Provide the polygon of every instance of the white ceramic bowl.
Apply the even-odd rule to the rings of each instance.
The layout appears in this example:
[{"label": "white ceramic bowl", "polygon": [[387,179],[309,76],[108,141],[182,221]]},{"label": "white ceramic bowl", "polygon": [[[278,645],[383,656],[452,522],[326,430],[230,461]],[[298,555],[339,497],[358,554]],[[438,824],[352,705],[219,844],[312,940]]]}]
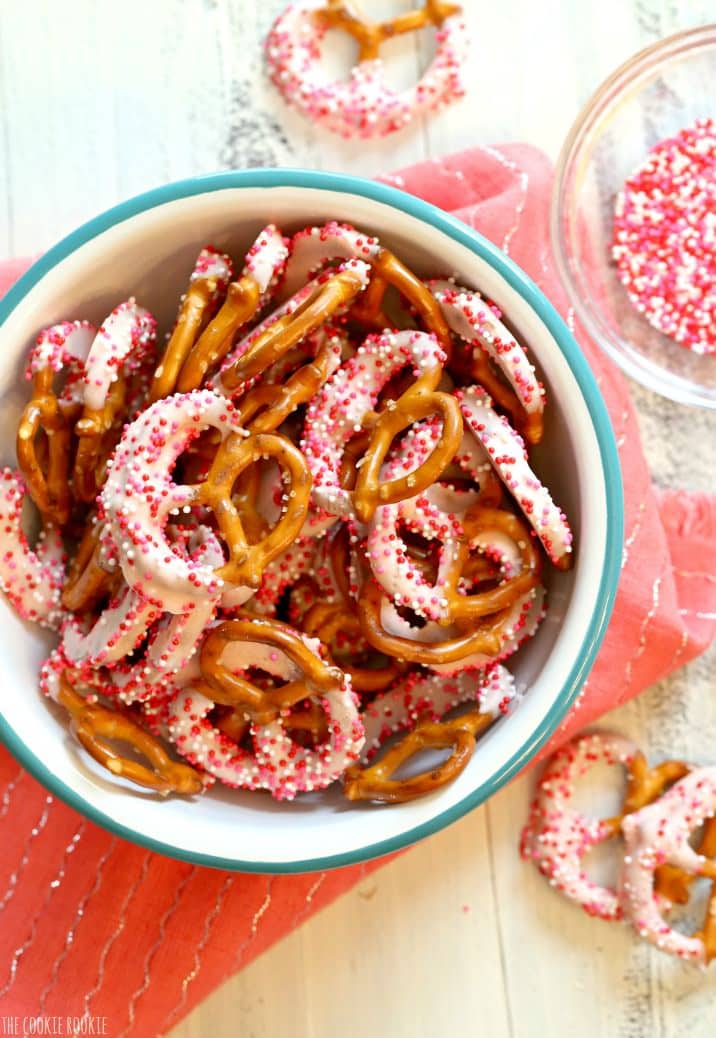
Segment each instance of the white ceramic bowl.
[{"label": "white ceramic bowl", "polygon": [[160,330],[168,329],[197,250],[208,241],[240,258],[264,223],[274,221],[286,231],[336,218],[379,233],[382,241],[424,275],[455,271],[462,282],[494,298],[536,361],[549,397],[544,443],[534,453],[536,467],[570,517],[576,534],[576,564],[570,573],[548,573],[549,614],[536,636],[509,664],[527,694],[516,710],[489,730],[466,770],[453,784],[421,800],[387,808],[346,802],[338,789],[301,797],[291,803],[274,803],[267,795],[217,788],[197,802],[161,798],[115,784],[78,749],[52,705],[37,692],[37,670],[52,641],[42,631],[19,620],[4,599],[0,600],[0,733],[9,749],[50,790],[92,819],[124,837],[174,857],[231,869],[266,872],[310,871],[360,861],[400,848],[448,824],[489,796],[525,765],[561,721],[590,669],[610,613],[617,582],[622,540],[622,502],[618,459],[609,421],[596,385],[571,334],[541,293],[511,261],[480,236],[435,208],[391,188],[355,178],[307,171],[255,170],[197,178],[144,194],[91,221],[45,255],[0,303],[0,385],[3,463],[14,464],[14,429],[28,389],[21,375],[28,348],[39,329],[59,320],[80,317],[98,322],[118,302],[132,293],[159,318]]}]

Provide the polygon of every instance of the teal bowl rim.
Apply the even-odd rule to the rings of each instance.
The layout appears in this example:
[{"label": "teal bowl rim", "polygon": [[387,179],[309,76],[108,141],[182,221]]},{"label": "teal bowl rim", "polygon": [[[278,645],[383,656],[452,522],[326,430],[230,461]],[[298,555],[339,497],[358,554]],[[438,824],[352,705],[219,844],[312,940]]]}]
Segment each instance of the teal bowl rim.
[{"label": "teal bowl rim", "polygon": [[435,206],[387,185],[346,174],[298,169],[261,169],[213,173],[185,179],[142,193],[98,215],[68,235],[36,261],[0,302],[0,325],[44,275],[81,246],[116,225],[136,215],[175,200],[226,189],[291,187],[316,189],[356,195],[393,207],[447,234],[493,267],[540,317],[556,341],[578,383],[592,421],[598,443],[606,492],[607,520],[605,559],[594,614],[569,674],[552,707],[522,746],[494,775],[452,807],[407,832],[348,852],[285,863],[244,861],[192,851],[139,834],[91,805],[54,775],[0,715],[0,740],[34,777],[61,800],[107,830],[158,853],[195,864],[240,872],[284,874],[314,872],[358,863],[398,851],[446,827],[486,800],[517,774],[547,741],[577,698],[605,634],[614,603],[620,573],[623,538],[623,492],[618,452],[607,410],[589,366],[566,324],[533,281],[506,255],[483,236]]}]

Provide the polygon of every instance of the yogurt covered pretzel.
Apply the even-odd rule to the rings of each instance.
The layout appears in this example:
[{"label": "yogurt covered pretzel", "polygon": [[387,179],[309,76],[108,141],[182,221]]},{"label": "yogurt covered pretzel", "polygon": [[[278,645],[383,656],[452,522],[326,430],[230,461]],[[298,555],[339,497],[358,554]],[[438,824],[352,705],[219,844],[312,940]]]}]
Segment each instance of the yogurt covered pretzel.
[{"label": "yogurt covered pretzel", "polygon": [[370,264],[372,271],[370,284],[351,309],[350,316],[373,330],[383,331],[393,324],[383,311],[382,306],[387,287],[391,284],[415,311],[425,330],[434,334],[445,351],[449,353],[451,346],[450,334],[439,304],[430,289],[406,266],[375,237],[358,230],[349,225],[331,221],[324,225],[306,228],[298,232],[291,240],[290,253],[278,292],[278,298],[282,299],[299,290],[309,276],[314,275],[328,263],[337,259],[353,259]]},{"label": "yogurt covered pretzel", "polygon": [[[677,761],[667,761],[650,770],[641,751],[629,740],[611,732],[599,732],[578,737],[551,758],[541,778],[521,840],[521,856],[533,861],[553,886],[578,903],[589,914],[607,920],[622,919],[622,900],[617,891],[600,885],[591,880],[584,869],[583,859],[594,847],[619,835],[620,823],[625,834],[633,825],[629,812],[638,811],[661,794],[666,787],[686,774],[689,766]],[[599,763],[624,766],[628,776],[627,792],[620,815],[612,818],[587,818],[572,805],[576,782]]]},{"label": "yogurt covered pretzel", "polygon": [[84,407],[75,427],[77,442],[73,472],[73,488],[77,500],[87,502],[93,502],[102,483],[103,474],[101,470],[108,453],[105,441],[125,406],[128,378],[142,370],[154,357],[156,322],[152,315],[131,298],[113,310],[100,327],[90,347],[85,364],[84,379]]},{"label": "yogurt covered pretzel", "polygon": [[485,449],[494,468],[537,534],[553,564],[560,569],[568,569],[572,561],[572,534],[563,511],[555,504],[548,489],[543,485],[530,467],[523,440],[506,420],[494,411],[489,397],[481,387],[471,387],[458,393],[465,425]]},{"label": "yogurt covered pretzel", "polygon": [[[191,610],[183,614],[165,614],[157,623],[145,651],[140,660],[130,663],[120,662],[107,673],[107,680],[118,699],[127,704],[156,697],[162,688],[184,670],[197,652],[206,630],[213,621],[220,604],[219,594],[198,599]],[[211,530],[200,526],[189,540],[189,558],[201,564],[218,567],[224,562],[221,544]]]},{"label": "yogurt covered pretzel", "polygon": [[[461,70],[466,59],[467,35],[459,5],[438,0],[427,0],[422,9],[406,13],[386,22],[374,24],[362,21],[349,5],[338,0],[297,0],[274,23],[266,42],[266,56],[270,77],[288,103],[295,106],[310,119],[343,136],[367,138],[386,135],[401,129],[419,114],[435,110],[464,95]],[[436,54],[429,67],[413,88],[399,93],[387,83],[379,53],[380,42],[397,34],[413,31],[428,24],[436,25]],[[353,68],[349,82],[329,81],[320,67],[321,45],[328,27],[348,31],[359,43],[359,64]]]},{"label": "yogurt covered pretzel", "polygon": [[[256,666],[280,679],[287,681],[290,691],[281,698],[292,700],[294,689],[297,695],[311,695],[310,682],[318,680],[320,684],[314,693],[323,705],[327,718],[328,741],[312,750],[294,742],[283,726],[289,710],[265,724],[257,723],[251,725],[252,750],[245,750],[213,725],[208,716],[214,708],[214,697],[221,694],[214,685],[203,685],[209,696],[188,687],[179,692],[169,708],[166,722],[171,739],[190,762],[201,766],[228,785],[254,789],[268,789],[276,799],[292,799],[298,793],[324,788],[339,778],[349,763],[357,758],[363,742],[363,732],[353,694],[341,672],[327,666],[320,657],[318,643],[284,626],[262,621],[254,623],[249,631],[244,620],[241,640],[220,643],[223,670],[210,672],[223,690],[232,673],[245,672]],[[236,683],[243,694],[246,682],[237,675]],[[273,637],[280,627],[281,638]],[[202,652],[202,670],[206,666]]]},{"label": "yogurt covered pretzel", "polygon": [[43,527],[33,550],[31,549],[22,525],[22,514],[26,488],[21,474],[5,467],[0,473],[0,586],[19,616],[54,630],[58,630],[64,616],[60,600],[64,577],[64,547],[58,527],[50,524]]},{"label": "yogurt covered pretzel", "polygon": [[[405,802],[435,791],[455,780],[468,764],[474,751],[477,736],[489,728],[500,712],[507,712],[510,702],[514,697],[514,684],[508,672],[498,666],[483,674],[464,673],[454,680],[443,680],[443,689],[421,709],[421,681],[378,696],[370,707],[375,722],[382,717],[381,735],[403,728],[405,733],[373,764],[352,765],[346,772],[344,790],[349,800],[370,800],[388,803]],[[393,775],[411,758],[427,749],[440,749],[451,748],[451,755],[439,765],[410,778],[396,779]],[[470,700],[476,701],[474,708],[451,719],[441,717],[456,704]],[[423,689],[436,679],[423,679]]]},{"label": "yogurt covered pretzel", "polygon": [[[309,488],[308,470],[298,450],[287,439],[274,435],[249,436],[240,426],[232,404],[207,389],[156,402],[127,427],[116,452],[112,468],[102,493],[102,504],[126,581],[137,594],[168,612],[186,613],[201,594],[214,595],[224,579],[232,580],[236,590],[247,589],[246,598],[259,586],[262,569],[296,537],[306,517]],[[248,545],[231,493],[238,475],[266,454],[277,459],[289,481],[286,506],[276,526],[258,544]],[[227,545],[230,560],[217,568],[178,556],[167,539],[166,526],[171,515],[189,511],[196,505],[206,505],[213,511]],[[175,485],[170,474],[177,459],[193,437],[208,426],[218,431],[221,442],[205,482],[192,486]]]},{"label": "yogurt covered pretzel", "polygon": [[[463,462],[479,489],[457,494],[448,487],[436,483],[417,496],[398,503],[379,507],[369,525],[366,551],[373,575],[398,605],[409,606],[418,616],[448,625],[461,607],[470,608],[470,602],[457,597],[457,579],[463,578],[470,551],[480,550],[497,561],[502,568],[505,579],[515,581],[523,567],[524,556],[529,552],[531,569],[535,569],[536,555],[530,548],[528,532],[521,530],[515,518],[491,509],[492,522],[477,524],[475,509],[482,506],[483,520],[487,515],[485,508],[496,502],[493,485],[485,476],[481,463],[470,467],[469,460]],[[398,474],[405,475],[413,471],[429,453],[440,434],[435,423],[424,423],[411,430],[381,477],[389,480]],[[401,524],[427,540],[439,543],[436,575],[433,584],[424,574],[401,534]],[[530,589],[526,584],[509,595],[513,601]],[[472,515],[469,536],[465,529],[468,515]],[[517,538],[526,548],[519,549],[514,530],[518,529]],[[512,537],[504,531],[505,523],[510,526]],[[495,612],[501,607],[493,602]]]},{"label": "yogurt covered pretzel", "polygon": [[[45,329],[39,335],[29,357],[25,378],[32,380],[32,397],[24,409],[18,427],[16,442],[17,460],[30,496],[46,521],[62,526],[68,522],[72,505],[72,497],[69,476],[71,461],[73,427],[82,409],[82,382],[85,372],[85,362],[96,333],[95,327],[85,320],[59,323]],[[64,385],[58,393],[55,387],[56,375],[64,375]],[[44,434],[45,459],[41,455],[43,444],[41,434]]]},{"label": "yogurt covered pretzel", "polygon": [[[462,435],[462,429],[454,398],[437,390],[445,357],[434,337],[416,330],[368,337],[356,354],[334,374],[308,409],[302,447],[313,476],[313,499],[319,507],[334,515],[369,521],[379,503],[391,503],[411,496],[429,486],[454,456]],[[442,421],[440,437],[426,460],[408,475],[385,483],[380,481],[381,466],[396,435],[431,415],[438,415]],[[380,392],[389,380],[410,365],[416,374],[416,382],[371,422],[369,441],[354,490],[346,490],[341,483],[341,464],[346,444],[363,425],[365,417],[375,409]]]},{"label": "yogurt covered pretzel", "polygon": [[665,864],[677,866],[690,874],[707,877],[716,885],[716,845],[711,860],[693,849],[689,841],[690,834],[707,821],[712,827],[716,809],[716,767],[705,767],[690,771],[657,801],[624,818],[621,825],[626,845],[620,884],[620,893],[625,913],[642,937],[667,953],[705,965],[716,957],[716,898],[712,894],[704,930],[698,935],[688,936],[676,931],[665,922],[660,904],[654,893],[655,870]]},{"label": "yogurt covered pretzel", "polygon": [[[528,443],[535,444],[541,440],[544,405],[544,391],[537,378],[534,367],[522,347],[500,319],[501,315],[493,305],[488,305],[478,293],[464,288],[451,281],[436,281],[428,282],[431,291],[439,303],[451,331],[476,350],[478,357],[481,351],[486,352],[506,378],[524,412],[523,431]],[[486,388],[492,392],[493,381]]]},{"label": "yogurt covered pretzel", "polygon": [[286,353],[344,310],[365,288],[368,281],[368,265],[358,260],[348,260],[338,268],[321,274],[305,286],[241,340],[225,361],[219,373],[212,379],[211,384],[215,390],[228,396],[240,394],[251,384],[252,380],[281,359]]}]

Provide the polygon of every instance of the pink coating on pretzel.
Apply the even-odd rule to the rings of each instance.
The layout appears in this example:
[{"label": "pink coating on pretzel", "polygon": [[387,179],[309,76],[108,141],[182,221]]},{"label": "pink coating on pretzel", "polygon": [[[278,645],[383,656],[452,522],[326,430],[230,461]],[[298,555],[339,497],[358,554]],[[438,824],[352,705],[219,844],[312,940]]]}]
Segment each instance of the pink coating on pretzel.
[{"label": "pink coating on pretzel", "polygon": [[417,377],[443,364],[446,357],[434,336],[420,331],[409,330],[368,336],[352,358],[341,366],[313,400],[308,408],[301,446],[313,477],[312,500],[318,507],[335,516],[356,518],[351,492],[340,486],[341,463],[346,444],[361,428],[365,414],[374,409],[381,391],[391,378],[408,366],[412,367]]},{"label": "pink coating on pretzel", "polygon": [[[213,596],[209,595],[192,603],[193,608],[183,614],[166,614],[158,620],[142,658],[129,664],[120,663],[112,669],[107,678],[119,699],[127,704],[156,697],[164,687],[185,669],[196,653],[207,628],[213,621],[219,605],[219,594]],[[223,552],[220,542],[210,529],[200,526],[189,541],[189,558],[202,564],[219,567],[223,562]]]},{"label": "pink coating on pretzel", "polygon": [[[229,368],[272,326],[282,319],[294,313],[311,299],[317,289],[326,279],[339,272],[349,270],[360,282],[364,289],[369,281],[370,267],[362,261],[350,259],[334,270],[324,272],[302,286],[286,301],[272,312],[241,339],[224,360],[218,373],[210,380],[209,385],[216,393],[226,393],[233,396],[242,393],[252,384],[254,380],[242,384],[229,392],[223,385],[222,374]],[[339,310],[330,315],[332,319],[339,315]]]},{"label": "pink coating on pretzel", "polygon": [[620,735],[608,732],[599,732],[581,736],[569,743],[550,759],[541,777],[521,839],[521,854],[525,859],[533,861],[554,887],[579,904],[590,915],[607,920],[622,919],[622,908],[617,891],[597,884],[590,879],[583,867],[583,859],[593,848],[611,837],[614,833],[605,819],[589,819],[571,805],[577,781],[588,773],[595,764],[628,766],[639,751],[634,743]]},{"label": "pink coating on pretzel", "polygon": [[26,488],[20,472],[5,467],[0,473],[0,586],[15,610],[23,618],[54,630],[59,630],[63,615],[60,598],[65,576],[65,556],[61,534],[55,526],[47,526],[40,533],[34,548],[30,548],[22,523],[23,504],[26,494]]},{"label": "pink coating on pretzel", "polygon": [[205,389],[158,400],[127,426],[113,457],[110,470],[101,495],[101,502],[108,528],[108,536],[115,545],[125,580],[142,597],[155,604],[162,612],[183,613],[190,611],[191,604],[207,595],[213,596],[222,584],[211,566],[180,556],[172,547],[167,537],[166,526],[171,516],[189,512],[194,494],[193,487],[174,484],[171,475],[175,462],[193,438],[206,428],[217,429],[223,441],[231,432],[242,431],[231,402]]},{"label": "pink coating on pretzel", "polygon": [[422,114],[438,110],[464,95],[462,71],[467,56],[468,36],[465,22],[460,14],[447,17],[435,33],[436,48],[434,58],[414,87],[398,93],[386,80],[383,61],[379,59],[362,61],[351,70],[351,77],[347,82],[329,81],[321,67],[322,44],[326,33],[326,27],[314,17],[314,12],[324,6],[323,0],[300,0],[289,6],[275,22],[266,41],[266,58],[270,77],[288,104],[293,105],[311,121],[345,137],[369,138],[387,135],[403,128],[414,118]]},{"label": "pink coating on pretzel", "polygon": [[453,280],[429,281],[428,286],[440,305],[444,317],[451,330],[467,343],[485,351],[499,368],[513,389],[528,415],[541,415],[544,410],[544,391],[537,377],[535,370],[524,349],[500,319],[502,315],[494,304],[489,304],[476,292],[455,284]]},{"label": "pink coating on pretzel", "polygon": [[271,293],[283,271],[289,251],[289,242],[274,224],[269,224],[260,233],[246,255],[242,276],[251,277],[257,283],[263,302],[266,296]]},{"label": "pink coating on pretzel", "polygon": [[517,697],[514,678],[502,665],[493,664],[482,670],[462,671],[454,677],[441,677],[414,672],[392,689],[377,695],[362,711],[362,719],[365,731],[364,761],[370,760],[387,739],[399,731],[412,728],[421,718],[427,717],[436,722],[456,706],[468,702],[475,702],[481,711],[494,717],[508,713]]},{"label": "pink coating on pretzel", "polygon": [[49,327],[40,332],[30,353],[25,373],[25,377],[29,380],[40,371],[50,367],[56,374],[65,369],[76,375],[84,373],[84,365],[92,343],[97,333],[96,328],[90,322],[83,320],[65,321]]},{"label": "pink coating on pretzel", "polygon": [[156,321],[148,311],[138,305],[133,297],[115,308],[100,327],[89,351],[85,366],[84,387],[84,400],[87,407],[93,410],[101,410],[105,403],[111,385],[118,377],[119,370],[124,367],[129,373],[138,370],[154,350],[156,339]]},{"label": "pink coating on pretzel", "polygon": [[615,209],[613,255],[619,277],[636,309],[659,331],[698,354],[716,354],[716,120],[706,117],[655,145],[644,162],[629,178],[618,196]]},{"label": "pink coating on pretzel", "polygon": [[[554,502],[548,489],[541,482],[530,467],[524,442],[506,419],[495,412],[488,394],[480,387],[471,387],[457,394],[466,426],[486,450],[492,464],[503,483],[512,494],[526,518],[535,531],[552,562],[561,569],[570,563],[573,537],[565,514]],[[459,454],[455,459],[461,464],[463,455]]]},{"label": "pink coating on pretzel", "polygon": [[[661,904],[654,894],[654,870],[662,864],[674,865],[693,875],[702,875],[708,860],[691,848],[689,836],[716,813],[716,765],[693,770],[675,784],[657,801],[625,817],[621,823],[626,845],[620,883],[620,895],[625,913],[641,936],[661,950],[684,959],[706,965],[704,942],[698,937],[685,935],[674,930],[664,921]],[[714,865],[712,861],[710,875],[714,878]]]},{"label": "pink coating on pretzel", "polygon": [[295,294],[306,281],[317,274],[329,261],[336,259],[357,259],[371,264],[376,260],[381,249],[379,240],[347,224],[331,221],[324,225],[307,227],[297,232],[290,241],[290,251],[277,296],[280,301]]},{"label": "pink coating on pretzel", "polygon": [[[291,800],[299,793],[325,788],[341,777],[347,766],[358,758],[364,737],[355,695],[351,692],[349,679],[336,669],[336,686],[319,699],[326,712],[328,735],[326,742],[313,749],[307,749],[294,742],[285,731],[282,718],[265,725],[251,724],[252,752],[245,750],[213,726],[207,716],[213,707],[213,702],[189,687],[179,692],[168,708],[166,722],[169,736],[182,755],[228,785],[252,789],[268,789],[277,800]],[[261,643],[239,642],[230,644],[225,655],[225,664],[238,672],[257,667],[281,679],[290,681],[300,678],[300,671],[282,652]],[[320,642],[302,635],[302,641],[320,659]]]}]

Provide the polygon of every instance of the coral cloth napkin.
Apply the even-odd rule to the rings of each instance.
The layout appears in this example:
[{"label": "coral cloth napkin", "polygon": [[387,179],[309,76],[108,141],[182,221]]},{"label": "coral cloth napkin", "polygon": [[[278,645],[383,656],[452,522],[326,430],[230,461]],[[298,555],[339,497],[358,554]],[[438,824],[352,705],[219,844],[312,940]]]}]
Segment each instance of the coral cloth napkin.
[{"label": "coral cloth napkin", "polygon": [[[106,833],[48,795],[6,752],[0,754],[0,1016],[84,1016],[114,1038],[163,1034],[222,981],[381,863],[300,877],[238,875],[182,864],[144,851]],[[560,740],[699,654],[714,636],[716,607],[716,498],[676,491],[658,495],[653,488],[639,442],[637,424],[624,380],[578,327],[575,331],[609,406],[619,447],[626,491],[626,540],[621,581],[613,621],[580,702],[557,734]],[[553,172],[544,155],[525,144],[498,148],[476,148],[440,161],[426,162],[384,180],[448,210],[493,240],[533,277],[573,327],[573,318],[554,270],[548,239],[548,203]],[[4,291],[24,267],[16,260],[0,268],[0,291]]]}]

